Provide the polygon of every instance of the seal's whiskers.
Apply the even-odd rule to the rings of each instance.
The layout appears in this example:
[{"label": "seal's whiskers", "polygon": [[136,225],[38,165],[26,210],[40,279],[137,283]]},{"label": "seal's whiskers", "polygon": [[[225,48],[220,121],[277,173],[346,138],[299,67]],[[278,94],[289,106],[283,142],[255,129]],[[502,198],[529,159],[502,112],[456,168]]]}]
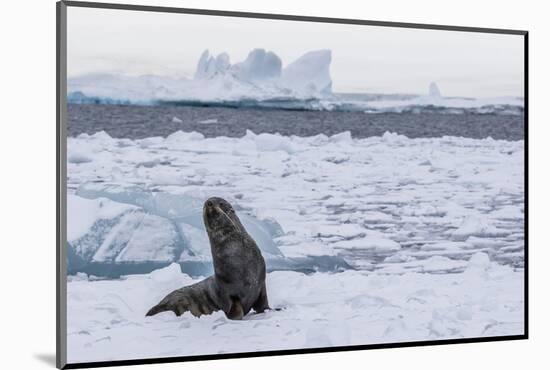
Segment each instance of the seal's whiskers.
[{"label": "seal's whiskers", "polygon": [[235,228],[236,230],[240,230],[233,221],[219,206],[215,206],[215,210],[216,209],[222,213],[230,222]]}]

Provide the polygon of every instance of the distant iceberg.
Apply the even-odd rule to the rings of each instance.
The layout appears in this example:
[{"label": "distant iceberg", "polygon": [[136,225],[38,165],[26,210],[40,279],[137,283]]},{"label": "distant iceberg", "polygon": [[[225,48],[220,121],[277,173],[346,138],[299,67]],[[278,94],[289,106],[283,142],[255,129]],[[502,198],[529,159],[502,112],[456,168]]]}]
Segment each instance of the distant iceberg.
[{"label": "distant iceberg", "polygon": [[435,98],[439,98],[441,97],[441,93],[439,88],[437,84],[435,82],[431,82],[429,86],[429,96]]},{"label": "distant iceberg", "polygon": [[277,79],[281,76],[282,61],[277,55],[272,52],[267,52],[263,49],[254,49],[249,54],[246,60],[240,63],[238,63],[232,66],[233,71],[232,71],[239,81],[255,82],[259,82]]},{"label": "distant iceberg", "polygon": [[436,82],[431,82],[428,87],[428,95],[423,95],[394,98],[390,95],[374,100],[362,103],[355,103],[355,106],[362,106],[367,113],[433,113],[456,114],[502,114],[519,115],[523,114],[524,108],[524,99],[520,97],[514,97],[508,96],[485,98],[451,97],[443,96]]},{"label": "distant iceberg", "polygon": [[331,61],[331,50],[310,51],[284,68],[282,61],[274,52],[258,48],[252,50],[244,61],[231,64],[229,55],[224,53],[214,56],[206,49],[200,56],[193,79],[176,78],[148,75],[135,77],[106,74],[92,74],[68,79],[68,97],[70,102],[79,103],[108,103],[153,104],[158,102],[189,101],[215,102],[252,100],[256,101],[271,100],[286,100],[290,99],[301,100],[326,98],[332,96],[332,82],[329,69]]},{"label": "distant iceberg", "polygon": [[164,76],[146,75],[136,77],[110,74],[91,74],[68,79],[68,102],[78,104],[128,104],[144,105],[171,104],[197,106],[203,105],[238,108],[264,108],[271,109],[353,111],[369,113],[433,113],[456,114],[502,114],[523,115],[525,100],[521,97],[506,97],[476,98],[443,96],[436,82],[430,82],[426,95],[378,94],[339,94],[333,92],[330,70],[332,51],[327,49],[310,51],[284,67],[280,56],[259,47],[250,51],[245,60],[232,64],[229,55],[224,52],[214,55],[207,49],[199,57],[193,78],[176,78]]},{"label": "distant iceberg", "polygon": [[320,50],[308,52],[294,62],[287,66],[283,71],[282,80],[284,85],[304,96],[330,96],[332,93],[332,80],[330,74],[329,68],[332,56],[330,50]]},{"label": "distant iceberg", "polygon": [[194,77],[195,80],[207,80],[228,74],[240,81],[245,81],[250,83],[264,81],[277,78],[281,76],[282,66],[282,61],[275,53],[261,49],[254,49],[248,55],[245,61],[231,65],[229,55],[224,52],[215,57],[210,54],[209,50],[205,50],[200,57]]},{"label": "distant iceberg", "polygon": [[195,80],[208,79],[212,78],[219,74],[223,74],[230,68],[229,56],[226,52],[219,55],[215,58],[211,56],[208,50],[206,50],[201,54],[194,77]]}]

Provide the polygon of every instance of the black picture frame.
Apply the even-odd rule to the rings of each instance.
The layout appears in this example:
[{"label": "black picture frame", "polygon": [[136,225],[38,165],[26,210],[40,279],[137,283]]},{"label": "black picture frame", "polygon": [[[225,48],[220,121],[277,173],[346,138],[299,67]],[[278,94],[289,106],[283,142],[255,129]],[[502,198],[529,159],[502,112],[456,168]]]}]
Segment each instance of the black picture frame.
[{"label": "black picture frame", "polygon": [[[529,339],[529,241],[529,212],[528,208],[529,190],[528,176],[529,166],[528,158],[529,142],[529,52],[528,30],[521,30],[410,23],[352,19],[244,12],[121,4],[93,2],[59,1],[56,5],[56,57],[56,119],[57,123],[56,138],[56,269],[56,367],[62,369],[70,369],[180,362],[287,355],[409,347],[519,340]],[[188,14],[308,22],[405,28],[448,31],[518,35],[523,36],[524,46],[524,190],[524,334],[515,335],[389,343],[313,348],[188,356],[75,363],[67,363],[66,344],[67,330],[66,319],[67,267],[65,250],[67,211],[66,207],[67,141],[67,7],[77,7],[152,12]]]}]

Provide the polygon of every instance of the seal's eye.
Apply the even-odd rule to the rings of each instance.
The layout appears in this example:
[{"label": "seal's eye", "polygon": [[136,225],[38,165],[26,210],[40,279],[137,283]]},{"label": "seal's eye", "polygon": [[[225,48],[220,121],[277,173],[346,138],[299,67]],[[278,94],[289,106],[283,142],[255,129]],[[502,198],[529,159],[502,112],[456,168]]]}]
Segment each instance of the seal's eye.
[{"label": "seal's eye", "polygon": [[213,207],[213,203],[211,201],[207,201],[206,204],[207,207]]}]

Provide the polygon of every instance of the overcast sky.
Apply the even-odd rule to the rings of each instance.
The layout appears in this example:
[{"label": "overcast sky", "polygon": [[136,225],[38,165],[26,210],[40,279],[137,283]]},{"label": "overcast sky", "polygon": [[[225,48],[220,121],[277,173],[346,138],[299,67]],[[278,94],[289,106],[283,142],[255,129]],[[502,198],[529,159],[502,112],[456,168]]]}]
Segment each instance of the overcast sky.
[{"label": "overcast sky", "polygon": [[438,83],[443,96],[523,96],[523,36],[507,35],[335,24],[161,13],[68,7],[68,77],[89,73],[104,72],[132,75],[149,74],[192,77],[200,55],[206,48],[216,55],[224,51],[229,54],[232,63],[242,61],[252,48],[263,48],[275,52],[283,60],[283,67],[311,49],[332,49],[331,73],[334,92],[407,93],[425,94],[431,81]]}]

